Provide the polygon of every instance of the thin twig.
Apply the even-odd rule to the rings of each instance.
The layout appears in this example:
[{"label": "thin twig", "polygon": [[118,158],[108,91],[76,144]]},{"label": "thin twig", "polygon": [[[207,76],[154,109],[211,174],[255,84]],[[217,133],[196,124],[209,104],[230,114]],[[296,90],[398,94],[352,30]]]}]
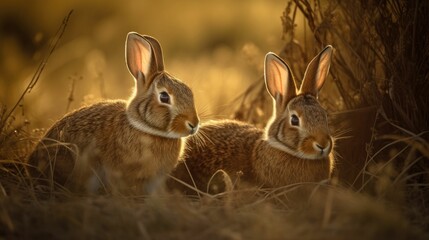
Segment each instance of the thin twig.
[{"label": "thin twig", "polygon": [[23,100],[26,94],[30,93],[31,91],[37,83],[51,55],[52,55],[64,33],[73,10],[71,10],[66,17],[65,17],[54,38],[50,44],[50,48],[48,53],[46,56],[39,65],[29,84],[27,86],[14,106],[11,110],[6,116],[5,121],[7,121],[12,114]]}]

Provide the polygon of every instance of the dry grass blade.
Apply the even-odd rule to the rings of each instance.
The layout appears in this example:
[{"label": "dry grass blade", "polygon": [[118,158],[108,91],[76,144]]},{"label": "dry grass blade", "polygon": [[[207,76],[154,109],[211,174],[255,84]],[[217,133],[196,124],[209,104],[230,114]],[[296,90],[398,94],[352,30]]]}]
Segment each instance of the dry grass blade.
[{"label": "dry grass blade", "polygon": [[[361,161],[356,175],[351,176],[350,184],[340,177],[337,182],[299,183],[272,189],[259,186],[240,188],[244,183],[220,170],[213,175],[208,185],[223,177],[227,190],[216,195],[197,189],[198,183],[193,177],[188,183],[169,175],[175,181],[196,193],[197,197],[162,192],[155,195],[127,195],[108,192],[107,185],[96,185],[107,193],[99,195],[93,194],[82,196],[54,183],[52,179],[32,179],[19,170],[28,166],[25,161],[28,145],[19,143],[25,139],[33,144],[36,135],[13,128],[14,113],[28,93],[34,88],[63,35],[70,19],[72,11],[65,17],[36,72],[15,106],[8,112],[4,106],[0,106],[0,236],[7,239],[45,239],[49,238],[92,239],[331,239],[428,239],[429,219],[428,195],[429,191],[428,161],[429,155],[427,110],[429,85],[429,40],[417,34],[427,32],[429,1],[413,1],[389,0],[384,1],[288,0],[282,17],[284,46],[277,53],[289,63],[299,82],[311,56],[327,44],[334,45],[335,51],[328,81],[320,95],[320,102],[333,116],[332,132],[336,139],[335,150],[358,150],[354,151],[340,151],[341,156],[337,155],[338,167],[346,162]],[[265,88],[263,79],[260,77],[233,101],[239,106],[233,117],[263,127],[272,113],[272,100]],[[200,149],[206,147],[213,140],[202,130],[195,140]],[[67,110],[74,99],[75,79],[72,79]],[[52,146],[60,146],[78,154],[72,146],[59,142],[53,142]],[[33,183],[46,180],[51,188],[39,189]],[[103,182],[98,172],[91,168],[96,182]],[[201,119],[220,117],[216,113],[205,116],[202,108]],[[104,96],[103,76],[97,75],[101,80],[100,93]],[[115,21],[104,21],[106,26]]]},{"label": "dry grass blade", "polygon": [[429,133],[428,131],[427,131],[410,137],[406,137],[399,135],[393,135],[395,134],[389,135],[383,135],[378,139],[382,139],[393,140],[395,144],[396,143],[401,142],[405,143],[409,146],[416,149],[422,154],[423,154],[425,158],[429,159],[429,143],[422,139],[421,136],[425,135],[425,134]]},{"label": "dry grass blade", "polygon": [[35,73],[26,88],[23,92],[18,100],[7,115],[6,116],[4,120],[6,122],[13,113],[18,106],[22,101],[24,99],[25,95],[31,92],[31,91],[37,83],[50,57],[54,52],[65,31],[72,13],[74,13],[72,9],[64,19],[55,36],[50,44],[48,52],[39,65]]},{"label": "dry grass blade", "polygon": [[213,196],[212,195],[198,189],[197,187],[190,185],[183,181],[179,179],[174,177],[175,176],[167,175],[171,178],[181,184],[198,193],[199,197],[201,195],[211,198],[213,198]]}]

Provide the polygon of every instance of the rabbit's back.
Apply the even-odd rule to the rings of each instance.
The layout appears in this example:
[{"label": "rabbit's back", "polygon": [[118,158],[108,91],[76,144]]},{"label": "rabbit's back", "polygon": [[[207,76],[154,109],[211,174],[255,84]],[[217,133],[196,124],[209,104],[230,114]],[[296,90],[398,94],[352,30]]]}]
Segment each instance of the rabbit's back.
[{"label": "rabbit's back", "polygon": [[97,103],[93,105],[83,107],[68,114],[54,124],[47,132],[44,138],[49,138],[61,141],[74,143],[82,146],[87,145],[96,138],[109,138],[117,124],[121,122],[122,126],[126,126],[124,120],[126,121],[125,108],[126,110],[126,102],[121,100],[115,101],[108,101]]},{"label": "rabbit's back", "polygon": [[[246,182],[254,180],[254,172],[252,168],[252,150],[257,140],[261,138],[264,132],[250,124],[245,123],[232,120],[223,120],[221,121],[211,121],[202,125],[198,134],[187,139],[187,147],[183,156],[186,166],[181,162],[171,175],[191,185],[195,182],[197,188],[201,190],[205,190],[212,176],[219,170],[225,171],[231,178],[234,183],[238,177]],[[210,186],[217,188],[217,190],[210,188],[208,192],[219,192],[223,191],[222,186],[215,186],[219,183],[213,178]],[[187,192],[185,187],[177,187],[181,183],[174,183],[174,188],[178,188]],[[191,173],[193,181],[189,178]],[[170,183],[175,181],[171,179]],[[185,168],[188,167],[189,171]]]},{"label": "rabbit's back", "polygon": [[[51,127],[38,145],[29,159],[29,164],[36,167],[36,170],[49,177],[54,174],[53,178],[60,184],[65,184],[72,174],[79,174],[80,181],[86,181],[92,173],[87,171],[94,171],[98,174],[104,175],[107,171],[111,171],[126,182],[138,179],[144,180],[162,174],[159,169],[171,170],[175,167],[181,148],[181,142],[177,139],[167,139],[147,134],[130,125],[126,113],[126,102],[121,100],[115,101],[105,101],[79,109],[65,116]],[[154,153],[163,152],[162,156]]]}]

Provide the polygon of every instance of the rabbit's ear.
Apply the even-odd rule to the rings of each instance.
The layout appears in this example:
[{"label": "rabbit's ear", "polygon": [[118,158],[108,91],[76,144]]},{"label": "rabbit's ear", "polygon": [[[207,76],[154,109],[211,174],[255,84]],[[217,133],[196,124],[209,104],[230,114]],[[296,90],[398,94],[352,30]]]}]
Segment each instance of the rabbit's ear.
[{"label": "rabbit's ear", "polygon": [[311,94],[316,97],[318,96],[318,93],[322,87],[325,81],[329,71],[331,59],[331,57],[333,50],[332,46],[328,45],[325,49],[320,52],[309,64],[304,75],[304,78],[301,85],[299,93]]},{"label": "rabbit's ear", "polygon": [[138,82],[143,81],[144,84],[149,77],[149,76],[157,71],[157,65],[155,57],[153,51],[152,47],[149,41],[139,34],[134,32],[130,32],[127,37],[126,44],[126,61],[128,68],[130,72]]},{"label": "rabbit's ear", "polygon": [[296,89],[295,84],[292,73],[290,69],[286,63],[278,56],[274,53],[270,52],[265,57],[264,73],[265,81],[267,89],[270,94],[275,100],[277,106],[285,107],[289,100],[296,96]]},{"label": "rabbit's ear", "polygon": [[156,39],[150,36],[146,35],[143,37],[148,41],[149,41],[151,45],[154,52],[155,58],[156,58],[157,68],[158,71],[164,71],[164,63],[162,51],[161,45],[159,43]]}]

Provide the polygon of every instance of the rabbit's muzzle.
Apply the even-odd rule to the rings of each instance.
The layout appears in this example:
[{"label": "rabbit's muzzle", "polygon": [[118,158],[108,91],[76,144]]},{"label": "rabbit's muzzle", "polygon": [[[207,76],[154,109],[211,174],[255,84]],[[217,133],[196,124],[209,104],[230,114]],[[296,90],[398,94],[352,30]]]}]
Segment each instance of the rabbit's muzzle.
[{"label": "rabbit's muzzle", "polygon": [[301,149],[306,155],[311,156],[312,159],[319,159],[327,157],[331,152],[332,151],[333,143],[331,136],[328,134],[318,133],[314,134],[313,132],[312,136],[308,136],[307,138],[302,141],[302,144]]},{"label": "rabbit's muzzle", "polygon": [[175,117],[172,122],[171,126],[171,130],[183,136],[184,137],[191,135],[193,135],[198,131],[199,127],[199,123],[200,121],[196,113],[191,113],[193,114],[181,114]]}]

